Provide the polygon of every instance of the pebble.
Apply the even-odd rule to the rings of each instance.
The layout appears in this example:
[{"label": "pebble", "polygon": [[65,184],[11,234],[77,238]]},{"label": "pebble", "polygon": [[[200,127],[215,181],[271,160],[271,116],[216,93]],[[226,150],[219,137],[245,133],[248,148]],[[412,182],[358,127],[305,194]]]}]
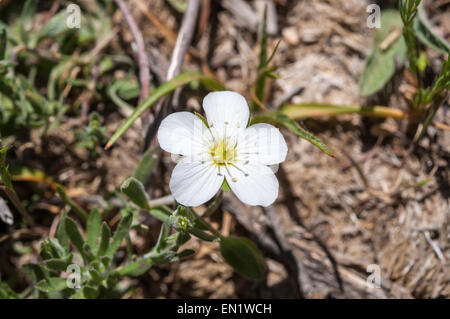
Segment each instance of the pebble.
[{"label": "pebble", "polygon": [[298,44],[299,44],[300,38],[299,40],[299,35],[297,29],[294,27],[288,27],[283,29],[282,34],[283,38],[289,45],[294,46]]}]

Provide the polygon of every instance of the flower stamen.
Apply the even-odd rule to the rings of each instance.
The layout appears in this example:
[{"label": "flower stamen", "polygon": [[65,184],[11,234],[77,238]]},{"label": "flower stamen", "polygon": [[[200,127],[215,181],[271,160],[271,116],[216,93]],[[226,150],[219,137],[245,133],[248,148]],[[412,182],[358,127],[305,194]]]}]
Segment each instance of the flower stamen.
[{"label": "flower stamen", "polygon": [[244,174],[245,177],[247,177],[250,175],[247,173],[242,169],[235,164],[231,163],[233,164],[229,164],[231,165]]},{"label": "flower stamen", "polygon": [[227,164],[224,165],[226,166],[224,166],[227,171],[228,174],[231,178],[232,182],[237,182],[237,179],[234,177],[232,175]]}]

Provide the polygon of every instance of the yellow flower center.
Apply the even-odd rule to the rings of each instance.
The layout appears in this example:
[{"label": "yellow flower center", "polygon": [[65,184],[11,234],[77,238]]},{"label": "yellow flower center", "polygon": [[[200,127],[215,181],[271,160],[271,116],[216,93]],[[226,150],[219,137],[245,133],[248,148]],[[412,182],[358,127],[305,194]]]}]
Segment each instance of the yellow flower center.
[{"label": "yellow flower center", "polygon": [[217,165],[224,165],[229,164],[235,162],[237,155],[236,147],[235,145],[231,145],[226,139],[222,139],[210,146],[210,154],[214,163]]}]

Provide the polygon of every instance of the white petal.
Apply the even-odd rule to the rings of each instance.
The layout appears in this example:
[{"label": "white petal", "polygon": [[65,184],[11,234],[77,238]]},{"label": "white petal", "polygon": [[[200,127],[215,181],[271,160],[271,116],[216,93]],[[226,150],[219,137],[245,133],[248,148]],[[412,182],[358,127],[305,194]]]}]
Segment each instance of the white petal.
[{"label": "white petal", "polygon": [[233,166],[228,166],[228,171],[225,171],[226,179],[231,189],[242,202],[253,206],[260,205],[266,207],[272,204],[278,196],[278,188],[279,186],[277,178],[269,167],[263,165],[247,164],[248,165],[237,164],[237,168]]},{"label": "white petal", "polygon": [[158,131],[158,138],[161,148],[168,152],[175,154],[180,154],[186,156],[190,156],[194,157],[203,151],[204,152],[208,150],[209,139],[206,126],[204,124],[198,117],[191,113],[187,112],[177,112],[169,115],[162,121]]},{"label": "white petal", "polygon": [[249,160],[250,162],[259,163],[266,165],[271,165],[280,163],[284,161],[286,157],[288,149],[284,138],[279,129],[271,125],[263,123],[259,123],[248,127],[241,135],[237,147],[238,156],[240,160]]},{"label": "white petal", "polygon": [[214,196],[218,191],[223,183],[224,177],[223,175],[219,176],[216,166],[211,163],[213,162],[190,162],[181,160],[174,168],[169,185],[171,191],[176,200],[181,204],[185,206],[194,207],[198,206],[206,202]]},{"label": "white petal", "polygon": [[203,101],[203,105],[208,123],[211,128],[219,137],[223,137],[225,130],[227,135],[233,135],[233,132],[243,130],[246,128],[249,118],[249,109],[246,101],[244,97],[237,93],[229,91],[221,91],[217,92],[212,92],[207,95],[206,96]]}]

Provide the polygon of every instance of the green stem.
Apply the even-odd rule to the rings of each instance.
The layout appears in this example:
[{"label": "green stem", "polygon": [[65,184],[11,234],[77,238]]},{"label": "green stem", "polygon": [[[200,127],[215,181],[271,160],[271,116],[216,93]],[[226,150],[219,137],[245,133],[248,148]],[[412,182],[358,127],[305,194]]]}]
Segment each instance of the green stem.
[{"label": "green stem", "polygon": [[217,195],[211,204],[207,209],[202,215],[202,217],[206,217],[205,218],[210,216],[217,210],[221,203],[223,199],[223,190],[220,190],[219,194]]},{"label": "green stem", "polygon": [[61,185],[57,185],[57,191],[65,204],[69,205],[72,209],[84,223],[86,223],[88,218],[88,213],[80,206],[67,196],[67,195],[64,189]]},{"label": "green stem", "polygon": [[163,205],[162,207],[152,208],[149,210],[148,211],[151,215],[162,222],[166,223],[170,225],[171,225],[170,214],[169,212],[168,214],[168,210],[164,209]]},{"label": "green stem", "polygon": [[193,214],[194,214],[201,224],[207,228],[212,233],[219,238],[223,238],[223,236],[211,225],[202,218],[202,216],[199,216],[191,207],[190,209]]}]

